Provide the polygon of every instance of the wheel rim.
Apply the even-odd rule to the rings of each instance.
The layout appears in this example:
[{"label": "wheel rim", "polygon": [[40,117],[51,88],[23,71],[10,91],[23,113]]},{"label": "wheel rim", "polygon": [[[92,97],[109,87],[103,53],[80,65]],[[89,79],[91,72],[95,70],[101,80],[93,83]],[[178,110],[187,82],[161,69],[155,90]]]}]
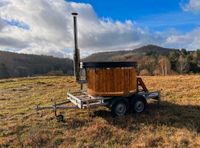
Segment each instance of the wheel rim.
[{"label": "wheel rim", "polygon": [[144,109],[144,103],[141,101],[137,101],[135,104],[135,111],[139,113],[143,111]]},{"label": "wheel rim", "polygon": [[125,115],[126,111],[126,105],[122,103],[121,103],[117,105],[115,111],[115,113],[119,116]]}]

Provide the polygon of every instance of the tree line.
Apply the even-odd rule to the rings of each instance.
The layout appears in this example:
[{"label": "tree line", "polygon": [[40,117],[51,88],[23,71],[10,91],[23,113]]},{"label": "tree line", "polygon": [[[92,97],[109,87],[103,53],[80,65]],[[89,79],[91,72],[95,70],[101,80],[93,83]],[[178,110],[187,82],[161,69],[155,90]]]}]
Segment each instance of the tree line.
[{"label": "tree line", "polygon": [[25,54],[20,54],[2,51],[0,51],[0,78],[19,77],[35,76],[40,75],[72,75],[73,73],[73,61],[70,59],[64,58],[66,59],[52,57],[50,56],[29,55]]},{"label": "tree line", "polygon": [[[191,74],[200,73],[200,49],[193,51],[187,51],[186,49],[176,50],[172,50],[162,49],[166,52],[159,52],[162,50],[153,50],[156,46],[149,50],[144,50],[143,52],[139,53],[130,52],[126,53],[127,52],[112,53],[108,54],[109,56],[105,60],[106,54],[103,56],[96,54],[95,56],[95,60],[100,59],[104,61],[108,60],[113,61],[109,59],[115,59],[115,61],[138,61],[138,71],[140,75],[163,75],[186,74]],[[49,56],[28,55],[24,54],[20,54],[8,52],[0,51],[0,78],[18,77],[22,77],[40,75],[73,75],[73,61],[70,59],[64,59],[56,58]],[[91,59],[88,61],[92,61]]]},{"label": "tree line", "polygon": [[164,75],[183,74],[191,74],[200,73],[200,49],[198,49],[195,51],[187,51],[186,49],[183,49],[179,50],[174,50],[169,52],[169,54],[165,55],[159,55],[158,53],[154,52],[150,52],[146,53],[146,55],[138,64],[138,70],[141,76],[142,75]]}]

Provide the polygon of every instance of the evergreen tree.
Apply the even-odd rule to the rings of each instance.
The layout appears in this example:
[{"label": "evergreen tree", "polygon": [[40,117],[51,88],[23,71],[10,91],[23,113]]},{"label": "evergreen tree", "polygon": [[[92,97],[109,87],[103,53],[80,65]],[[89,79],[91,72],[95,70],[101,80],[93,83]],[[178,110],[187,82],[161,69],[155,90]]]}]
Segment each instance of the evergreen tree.
[{"label": "evergreen tree", "polygon": [[197,49],[196,53],[197,57],[197,61],[200,62],[200,49]]},{"label": "evergreen tree", "polygon": [[183,56],[186,56],[188,54],[187,50],[183,48],[182,50],[181,48],[181,52]]},{"label": "evergreen tree", "polygon": [[178,60],[180,55],[180,53],[176,51],[172,51],[171,53],[170,51],[169,58],[171,65],[172,70],[177,71],[177,66],[176,68]]}]

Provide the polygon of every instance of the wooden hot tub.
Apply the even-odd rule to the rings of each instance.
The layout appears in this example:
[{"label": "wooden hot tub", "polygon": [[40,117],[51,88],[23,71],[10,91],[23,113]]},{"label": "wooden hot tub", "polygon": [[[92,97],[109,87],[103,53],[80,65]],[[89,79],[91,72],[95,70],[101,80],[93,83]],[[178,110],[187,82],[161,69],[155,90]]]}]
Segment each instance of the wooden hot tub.
[{"label": "wooden hot tub", "polygon": [[87,89],[88,94],[89,94],[93,96],[119,96],[130,95],[136,92],[137,90],[136,66],[136,65],[137,64],[134,62],[85,62],[82,67],[86,69]]}]

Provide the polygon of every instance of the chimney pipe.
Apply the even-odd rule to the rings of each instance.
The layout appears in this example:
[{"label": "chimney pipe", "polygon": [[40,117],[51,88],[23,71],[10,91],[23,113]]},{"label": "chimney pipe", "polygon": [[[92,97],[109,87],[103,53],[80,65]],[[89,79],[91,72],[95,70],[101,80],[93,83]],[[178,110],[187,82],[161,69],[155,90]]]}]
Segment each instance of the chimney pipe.
[{"label": "chimney pipe", "polygon": [[78,13],[74,13],[76,12],[72,13],[73,17],[74,27],[74,75],[76,78],[77,83],[80,79],[80,52],[78,48],[78,41],[77,26],[77,17]]}]

